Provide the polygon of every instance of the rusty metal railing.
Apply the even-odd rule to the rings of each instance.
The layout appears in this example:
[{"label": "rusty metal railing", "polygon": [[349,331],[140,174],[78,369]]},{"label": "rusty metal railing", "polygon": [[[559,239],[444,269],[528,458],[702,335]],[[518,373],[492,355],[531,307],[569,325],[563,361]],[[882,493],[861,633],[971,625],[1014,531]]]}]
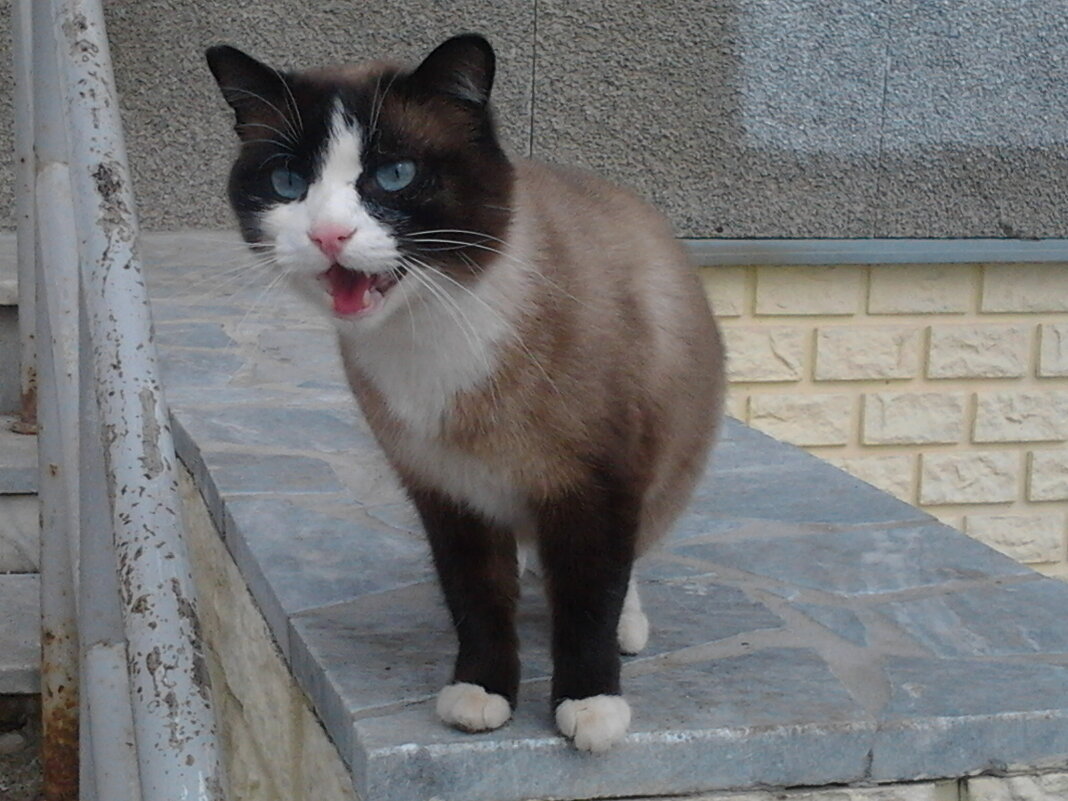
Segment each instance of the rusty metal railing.
[{"label": "rusty metal railing", "polygon": [[17,0],[12,9],[15,47],[20,288],[20,307],[35,324],[23,337],[24,397],[35,400],[39,436],[41,519],[43,765],[46,801],[220,801],[224,798],[210,692],[197,623],[193,584],[184,542],[174,454],[137,248],[137,223],[100,0]]}]

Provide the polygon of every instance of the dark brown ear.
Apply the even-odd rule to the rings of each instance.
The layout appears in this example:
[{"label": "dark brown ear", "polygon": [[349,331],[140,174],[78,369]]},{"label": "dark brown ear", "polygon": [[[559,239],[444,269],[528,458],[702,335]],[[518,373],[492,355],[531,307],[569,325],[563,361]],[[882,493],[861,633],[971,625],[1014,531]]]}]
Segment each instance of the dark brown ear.
[{"label": "dark brown ear", "polygon": [[205,54],[208,65],[227,103],[233,108],[236,118],[235,131],[242,140],[278,138],[279,134],[286,136],[284,132],[294,130],[288,118],[291,112],[290,93],[284,74],[229,45],[218,45],[207,49]]},{"label": "dark brown ear", "polygon": [[477,34],[463,34],[447,40],[430,53],[413,73],[412,79],[430,93],[442,94],[479,107],[487,105],[495,74],[495,56],[492,47],[485,38]]}]

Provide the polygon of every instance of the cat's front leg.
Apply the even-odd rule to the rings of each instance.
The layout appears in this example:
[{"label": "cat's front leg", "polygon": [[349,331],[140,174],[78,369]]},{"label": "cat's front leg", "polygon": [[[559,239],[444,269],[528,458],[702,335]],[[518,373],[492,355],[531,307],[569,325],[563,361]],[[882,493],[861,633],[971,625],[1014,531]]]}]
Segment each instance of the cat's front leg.
[{"label": "cat's front leg", "polygon": [[624,737],[630,724],[631,710],[620,691],[620,660],[617,630],[633,563],[639,501],[619,477],[606,469],[592,477],[587,486],[543,505],[539,512],[539,549],[553,614],[553,661],[552,701],[558,728],[578,749],[595,752],[605,751]]},{"label": "cat's front leg", "polygon": [[509,719],[516,702],[519,680],[518,640],[515,629],[515,612],[518,595],[516,545],[512,532],[488,522],[435,490],[414,489],[410,492],[428,535],[438,575],[458,638],[459,646],[452,682],[439,692],[436,712],[445,723],[466,731],[483,731],[500,727]]}]

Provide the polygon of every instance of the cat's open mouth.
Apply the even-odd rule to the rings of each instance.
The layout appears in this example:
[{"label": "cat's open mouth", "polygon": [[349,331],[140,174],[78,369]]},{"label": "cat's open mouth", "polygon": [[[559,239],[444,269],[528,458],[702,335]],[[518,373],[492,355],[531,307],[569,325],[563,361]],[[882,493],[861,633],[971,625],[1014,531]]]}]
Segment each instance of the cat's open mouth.
[{"label": "cat's open mouth", "polygon": [[371,313],[380,307],[386,294],[398,283],[403,273],[397,270],[377,273],[368,273],[347,268],[335,262],[320,277],[324,283],[332,299],[335,314],[340,317],[362,316]]}]

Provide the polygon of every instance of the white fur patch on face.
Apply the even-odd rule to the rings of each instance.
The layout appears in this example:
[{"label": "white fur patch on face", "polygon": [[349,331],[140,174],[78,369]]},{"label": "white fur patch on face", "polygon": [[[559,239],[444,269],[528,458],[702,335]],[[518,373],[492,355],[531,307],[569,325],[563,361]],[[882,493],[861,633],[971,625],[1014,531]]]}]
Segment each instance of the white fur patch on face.
[{"label": "white fur patch on face", "polygon": [[485,731],[500,728],[511,716],[511,708],[507,700],[502,696],[488,692],[480,686],[469,683],[460,682],[448,685],[439,692],[436,707],[439,718],[447,724],[468,732]]},{"label": "white fur patch on face", "polygon": [[625,736],[631,720],[631,711],[628,703],[623,697],[615,695],[599,695],[575,700],[565,700],[558,705],[555,716],[558,729],[563,735],[572,739],[575,746],[580,750],[598,753],[606,751]]},{"label": "white fur patch on face", "polygon": [[291,276],[301,293],[326,305],[327,295],[316,279],[332,262],[308,236],[313,229],[329,226],[353,232],[337,258],[338,263],[351,269],[369,273],[382,272],[396,267],[400,255],[394,234],[367,211],[355,185],[362,171],[362,129],[358,122],[346,119],[339,102],[334,108],[329,137],[318,173],[308,177],[308,189],[304,198],[293,202],[281,202],[267,210],[261,217],[261,227],[267,239],[273,243],[279,264]]}]

